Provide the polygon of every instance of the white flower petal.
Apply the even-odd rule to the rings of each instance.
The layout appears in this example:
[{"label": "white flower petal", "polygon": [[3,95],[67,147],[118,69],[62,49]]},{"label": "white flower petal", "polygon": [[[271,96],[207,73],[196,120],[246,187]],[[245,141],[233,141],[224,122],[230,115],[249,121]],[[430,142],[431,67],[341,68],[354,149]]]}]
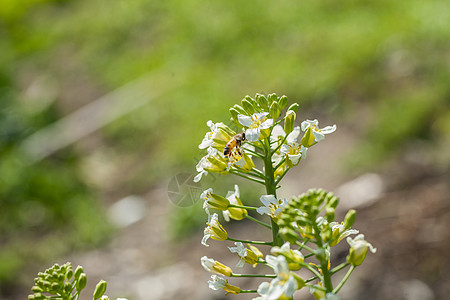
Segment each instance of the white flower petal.
[{"label": "white flower petal", "polygon": [[211,234],[205,234],[202,239],[201,244],[207,247],[208,247],[210,246],[206,243],[208,239],[213,235]]},{"label": "white flower petal", "polygon": [[268,119],[262,123],[259,127],[261,129],[265,129],[270,128],[273,124],[273,119]]},{"label": "white flower petal", "polygon": [[206,171],[202,171],[195,176],[193,181],[197,183],[198,182],[200,181],[203,175],[207,175],[209,173]]},{"label": "white flower petal", "polygon": [[273,129],[271,135],[274,139],[274,140],[278,140],[279,137],[284,137],[286,135],[284,130],[282,126],[280,125],[276,125]]},{"label": "white flower petal", "polygon": [[251,117],[250,116],[246,116],[241,114],[238,115],[238,120],[240,124],[246,127],[250,127],[253,123],[253,121]]},{"label": "white flower petal", "polygon": [[284,154],[287,154],[289,152],[290,148],[287,144],[283,144],[280,149],[280,152]]},{"label": "white flower petal", "polygon": [[265,214],[269,215],[271,214],[271,210],[265,206],[261,206],[263,207],[259,207],[255,210],[260,214],[262,215]]},{"label": "white flower petal", "polygon": [[298,126],[296,126],[291,133],[290,132],[286,139],[286,142],[289,144],[296,142],[297,142],[297,139],[300,133],[300,127]]},{"label": "white flower petal", "polygon": [[266,206],[270,205],[271,204],[277,205],[278,203],[278,202],[274,195],[263,195],[260,197],[260,201]]},{"label": "white flower petal", "polygon": [[301,127],[302,131],[306,131],[310,126],[318,126],[318,121],[317,119],[313,120],[308,120],[310,119],[306,120],[301,123]]},{"label": "white flower petal", "polygon": [[288,157],[290,161],[291,161],[293,165],[297,165],[298,164],[300,159],[303,156],[300,153],[299,154],[291,155],[288,154]]},{"label": "white flower petal", "polygon": [[246,130],[245,135],[246,139],[250,142],[253,142],[258,141],[258,140],[260,136],[260,131],[259,127],[257,128],[250,128]]},{"label": "white flower petal", "polygon": [[336,127],[337,129],[336,125],[331,125],[333,126],[327,126],[321,129],[322,133],[325,134],[329,134],[336,131]]},{"label": "white flower petal", "polygon": [[216,275],[212,275],[210,281],[208,281],[209,287],[211,289],[216,290],[223,289],[227,283],[227,281],[224,277]]},{"label": "white flower petal", "polygon": [[325,137],[323,133],[313,130],[311,131],[313,132],[315,139],[315,141],[318,142],[324,139]]}]

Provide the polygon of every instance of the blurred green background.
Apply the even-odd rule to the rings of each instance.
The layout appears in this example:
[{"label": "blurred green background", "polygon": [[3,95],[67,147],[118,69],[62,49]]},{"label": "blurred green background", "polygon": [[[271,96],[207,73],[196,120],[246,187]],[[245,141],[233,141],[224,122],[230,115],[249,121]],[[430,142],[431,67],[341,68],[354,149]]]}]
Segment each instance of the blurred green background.
[{"label": "blurred green background", "polygon": [[[447,177],[450,157],[450,6],[447,0],[371,1],[356,0],[276,1],[239,1],[49,0],[1,0],[0,5],[0,298],[11,299],[29,285],[35,271],[67,254],[101,246],[117,234],[105,215],[105,208],[116,200],[131,194],[143,195],[175,174],[193,171],[200,154],[197,147],[207,129],[206,120],[229,121],[228,108],[248,94],[275,92],[301,104],[300,120],[313,117],[329,119],[354,135],[358,142],[341,165],[343,174],[355,174],[377,170],[400,159],[406,151],[422,153],[431,169]],[[185,236],[205,222],[198,205],[192,208],[172,211],[168,226],[173,237]]]}]

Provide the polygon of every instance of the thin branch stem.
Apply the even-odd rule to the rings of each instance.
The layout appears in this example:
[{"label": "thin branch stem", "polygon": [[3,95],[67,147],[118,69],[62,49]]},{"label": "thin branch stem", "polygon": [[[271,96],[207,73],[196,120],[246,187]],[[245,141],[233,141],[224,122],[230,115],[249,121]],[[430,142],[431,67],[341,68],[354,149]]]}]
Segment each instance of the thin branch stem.
[{"label": "thin branch stem", "polygon": [[345,263],[342,263],[331,270],[330,271],[331,274],[333,274],[343,269],[349,265],[351,264],[347,262],[343,262]]},{"label": "thin branch stem", "polygon": [[257,208],[258,207],[247,206],[241,205],[229,204],[228,208],[229,207],[239,208],[251,210],[256,210]]},{"label": "thin branch stem", "polygon": [[275,278],[278,276],[275,274],[237,274],[233,273],[229,276],[232,277],[252,277],[269,278]]},{"label": "thin branch stem", "polygon": [[271,156],[279,150],[282,145],[283,145],[286,140],[288,135],[286,134],[281,142],[277,147],[277,148],[273,150],[270,154]]},{"label": "thin branch stem", "polygon": [[250,244],[264,245],[268,245],[272,246],[274,244],[271,242],[256,241],[244,240],[236,239],[228,237],[227,240],[238,242],[240,242]]},{"label": "thin branch stem", "polygon": [[240,290],[240,293],[257,293],[257,290]]},{"label": "thin branch stem", "polygon": [[279,185],[278,184],[287,173],[288,172],[290,168],[288,167],[283,173],[283,174],[278,177],[275,181],[275,185]]},{"label": "thin branch stem", "polygon": [[261,159],[264,159],[264,155],[262,154],[247,148],[244,148],[244,151],[249,152],[254,156],[255,156]]},{"label": "thin branch stem", "polygon": [[265,185],[265,182],[259,179],[255,178],[242,174],[239,171],[232,169],[231,168],[230,173],[231,173],[236,175],[247,179],[261,184]]},{"label": "thin branch stem", "polygon": [[264,173],[258,169],[254,168],[253,167],[251,171],[253,171],[255,173],[260,174],[258,175],[262,176],[262,178],[266,179],[266,177]]},{"label": "thin branch stem", "polygon": [[339,291],[348,279],[355,268],[356,267],[352,265],[349,269],[348,271],[344,277],[339,284],[333,291],[334,294],[338,293]]},{"label": "thin branch stem", "polygon": [[272,227],[270,225],[263,222],[259,220],[248,215],[245,215],[246,218],[255,222],[270,229],[272,229]]}]

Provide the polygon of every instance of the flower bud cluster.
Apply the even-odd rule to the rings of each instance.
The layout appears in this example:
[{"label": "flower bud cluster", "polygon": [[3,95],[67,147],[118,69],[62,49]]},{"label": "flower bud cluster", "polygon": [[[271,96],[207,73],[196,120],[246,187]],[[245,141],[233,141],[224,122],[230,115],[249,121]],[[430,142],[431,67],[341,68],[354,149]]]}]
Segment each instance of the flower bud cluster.
[{"label": "flower bud cluster", "polygon": [[73,293],[80,293],[85,288],[87,281],[86,275],[83,271],[83,267],[78,266],[74,273],[71,263],[67,263],[61,266],[56,264],[43,272],[38,273],[38,277],[35,280],[35,284],[31,290],[35,294],[29,295],[28,299],[33,300],[50,299],[53,297],[47,295],[59,296],[65,299],[70,299]]},{"label": "flower bud cluster", "polygon": [[[28,300],[47,300],[54,299],[75,300],[79,299],[80,293],[86,286],[87,282],[87,278],[81,266],[79,266],[73,271],[71,263],[67,263],[61,266],[56,264],[43,272],[39,272],[37,278],[35,278],[35,284],[31,290],[34,293],[28,296]],[[101,280],[96,286],[93,296],[93,300],[109,300],[108,296],[104,295],[107,285],[106,281]],[[117,298],[117,300],[128,300],[124,298]]]}]

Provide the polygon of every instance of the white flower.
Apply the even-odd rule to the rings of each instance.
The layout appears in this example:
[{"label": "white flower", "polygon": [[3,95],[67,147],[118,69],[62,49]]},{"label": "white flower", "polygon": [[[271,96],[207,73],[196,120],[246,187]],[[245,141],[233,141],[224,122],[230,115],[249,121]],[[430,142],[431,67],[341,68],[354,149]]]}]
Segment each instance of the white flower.
[{"label": "white flower", "polygon": [[263,195],[260,197],[260,201],[265,205],[258,208],[257,207],[257,212],[261,214],[266,214],[272,217],[273,218],[277,217],[278,215],[287,204],[288,203],[286,199],[278,200],[276,199],[274,195]]},{"label": "white flower", "polygon": [[203,256],[201,259],[201,264],[204,268],[207,271],[211,273],[228,276],[229,277],[232,273],[232,269],[227,266],[211,258],[206,257],[208,256]]},{"label": "white flower", "polygon": [[214,215],[209,215],[208,218],[207,226],[204,230],[204,235],[201,242],[204,246],[208,247],[210,246],[206,243],[209,238],[211,238],[222,241],[227,239],[228,237],[226,230],[225,230],[219,222],[217,213],[212,214]]},{"label": "white flower", "polygon": [[207,155],[201,158],[199,162],[196,167],[197,172],[199,172],[194,178],[194,182],[199,182],[203,175],[207,175],[208,171],[217,173],[224,174],[228,173],[228,165],[224,158],[219,154],[218,150],[210,146],[207,150]]},{"label": "white flower", "polygon": [[354,229],[349,229],[345,230],[345,225],[342,223],[335,222],[331,222],[330,225],[332,229],[332,236],[337,239],[333,241],[330,245],[330,246],[334,246],[338,244],[341,240],[347,237],[352,234],[358,234],[359,232],[358,230]]},{"label": "white flower", "polygon": [[204,200],[203,207],[208,216],[210,215],[208,201],[209,200],[212,198],[211,194],[213,193],[213,189],[211,188],[206,189],[208,190],[203,191],[201,195],[200,194],[200,199],[202,199]]},{"label": "white flower", "polygon": [[236,264],[236,268],[241,268],[243,267],[245,263],[244,259],[247,255],[247,249],[242,242],[235,242],[236,247],[228,247],[231,252],[233,253],[237,253],[240,258],[241,258],[237,265]]},{"label": "white flower", "polygon": [[228,280],[226,279],[222,276],[215,275],[211,275],[211,280],[208,281],[209,287],[210,288],[214,290],[224,289],[227,293],[226,295],[230,294],[228,293],[235,294],[239,294],[240,292],[240,288],[232,285],[228,284]]},{"label": "white flower", "polygon": [[349,254],[347,257],[347,261],[351,263],[352,265],[357,266],[361,264],[364,260],[369,249],[372,253],[376,253],[376,248],[375,248],[368,242],[364,240],[364,235],[362,234],[358,234],[353,240],[350,236],[346,239],[348,243],[350,246]]},{"label": "white flower", "polygon": [[239,123],[248,128],[245,133],[246,138],[249,142],[253,142],[257,141],[260,137],[262,130],[270,128],[273,124],[273,119],[267,119],[267,115],[270,113],[265,112],[263,113],[256,113],[251,116],[247,116],[240,114],[238,116]]},{"label": "white flower", "polygon": [[213,136],[216,130],[216,124],[214,124],[210,119],[207,123],[207,126],[210,127],[211,132],[207,132],[201,143],[198,147],[201,149],[203,149],[207,148],[211,146],[213,142]]},{"label": "white flower", "polygon": [[278,299],[282,296],[288,297],[292,297],[298,287],[297,281],[294,276],[290,273],[289,269],[288,264],[285,257],[281,255],[277,257],[269,255],[266,255],[266,261],[269,266],[273,268],[278,276],[269,283],[267,282],[262,282],[258,288],[258,292],[262,297],[256,299],[262,299],[273,300]]},{"label": "white flower", "polygon": [[224,277],[216,275],[211,275],[211,279],[212,280],[208,281],[209,287],[210,289],[217,290],[225,288],[225,286],[228,282]]},{"label": "white flower", "polygon": [[[230,204],[235,205],[242,205],[242,203],[239,203],[237,199],[238,198],[240,197],[240,194],[238,185],[235,185],[235,191],[228,191],[228,192],[225,198],[229,200]],[[230,211],[228,210],[222,211],[225,221],[229,222],[230,220]]]},{"label": "white flower", "polygon": [[336,125],[331,126],[327,126],[321,129],[318,126],[318,120],[316,119],[314,120],[306,120],[301,123],[301,128],[304,132],[309,128],[311,127],[313,133],[315,138],[315,141],[318,142],[324,139],[325,138],[325,134],[329,134],[335,131],[336,131]]}]

